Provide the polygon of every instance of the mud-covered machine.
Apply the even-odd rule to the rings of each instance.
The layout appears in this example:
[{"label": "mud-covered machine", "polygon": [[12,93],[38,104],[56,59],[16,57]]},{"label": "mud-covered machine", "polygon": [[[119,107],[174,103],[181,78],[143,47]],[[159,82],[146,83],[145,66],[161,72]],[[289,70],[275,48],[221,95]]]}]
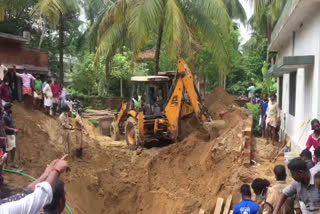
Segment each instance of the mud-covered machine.
[{"label": "mud-covered machine", "polygon": [[132,84],[131,97],[127,100],[123,101],[120,110],[116,114],[110,128],[110,133],[113,140],[119,140],[121,134],[124,134],[129,149],[134,150],[140,146],[156,140],[170,140],[174,141],[179,137],[181,129],[181,119],[192,114],[194,114],[204,129],[210,132],[213,126],[213,122],[207,110],[202,104],[200,96],[194,84],[194,78],[191,71],[183,59],[178,61],[178,70],[172,83],[169,89],[170,79],[166,76],[136,76],[131,78]]}]

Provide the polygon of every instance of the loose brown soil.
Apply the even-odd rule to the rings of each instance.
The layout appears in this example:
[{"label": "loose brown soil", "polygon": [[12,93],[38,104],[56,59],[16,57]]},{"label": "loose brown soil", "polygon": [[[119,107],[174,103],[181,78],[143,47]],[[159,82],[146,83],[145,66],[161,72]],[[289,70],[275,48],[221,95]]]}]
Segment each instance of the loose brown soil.
[{"label": "loose brown soil", "polygon": [[[218,195],[226,198],[229,194],[233,194],[233,204],[240,200],[239,189],[242,183],[247,183],[258,177],[271,178],[273,165],[268,159],[270,149],[277,149],[271,146],[262,146],[266,144],[263,140],[257,142],[256,148],[268,148],[269,151],[262,151],[255,152],[255,158],[259,167],[246,167],[242,165],[242,154],[239,150],[241,134],[249,119],[245,111],[235,108],[222,118],[227,121],[227,127],[219,131],[219,137],[209,142],[202,140],[197,133],[192,133],[182,141],[162,148],[153,148],[135,152],[128,150],[124,142],[112,142],[110,138],[101,136],[87,120],[86,125],[91,135],[85,138],[86,144],[84,161],[70,160],[71,172],[63,177],[66,184],[67,202],[75,214],[134,213],[198,213],[200,208],[209,213],[213,211]],[[21,164],[23,171],[34,176],[39,176],[48,162],[63,155],[63,148],[60,135],[60,128],[57,120],[46,116],[39,112],[28,112],[20,105],[15,105],[13,110],[16,124],[20,131],[18,138],[18,144],[21,155]],[[6,174],[6,182],[22,187],[28,184],[29,180],[12,174]],[[227,100],[220,96],[220,100]]]}]

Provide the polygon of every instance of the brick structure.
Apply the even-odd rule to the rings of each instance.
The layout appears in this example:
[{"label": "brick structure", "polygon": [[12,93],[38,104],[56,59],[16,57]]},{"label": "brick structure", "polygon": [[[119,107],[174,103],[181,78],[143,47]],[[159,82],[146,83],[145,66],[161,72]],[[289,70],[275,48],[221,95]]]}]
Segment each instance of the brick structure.
[{"label": "brick structure", "polygon": [[26,49],[25,44],[29,41],[23,37],[10,34],[0,33],[0,64],[4,64],[9,70],[9,72],[5,78],[6,78],[10,81],[10,85],[14,85],[13,93],[14,99],[22,100],[22,82],[20,78],[15,79],[11,72],[15,66],[17,72],[25,71],[34,75],[39,74],[43,77],[48,76],[49,72],[48,65],[49,65],[48,58],[48,52],[43,52],[38,50]]},{"label": "brick structure", "polygon": [[0,63],[6,65],[10,69],[15,65],[18,71],[25,69],[31,73],[37,73],[47,75],[49,71],[48,67],[49,63],[48,62],[48,53],[37,50],[25,49],[25,45],[28,41],[22,37],[9,34],[0,33]]}]

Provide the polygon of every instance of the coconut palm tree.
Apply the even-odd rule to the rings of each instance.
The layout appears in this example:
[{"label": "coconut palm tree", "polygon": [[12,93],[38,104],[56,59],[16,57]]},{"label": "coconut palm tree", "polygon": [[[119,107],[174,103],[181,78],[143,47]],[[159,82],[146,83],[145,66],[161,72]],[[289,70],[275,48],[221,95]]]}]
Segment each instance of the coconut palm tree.
[{"label": "coconut palm tree", "polygon": [[155,0],[151,1],[147,0],[115,0],[103,15],[99,24],[97,44],[96,59],[98,63],[100,56],[107,56],[114,48],[122,46],[125,40],[129,44],[136,55],[150,42],[152,36],[155,34],[157,39],[155,61],[156,59],[155,73],[159,72],[159,60],[162,48],[164,48],[172,59],[175,59],[182,56],[192,56],[200,47],[201,42],[205,42],[210,48],[216,61],[219,61],[219,70],[223,72],[229,69],[229,56],[225,41],[229,35],[230,19],[222,0]]},{"label": "coconut palm tree", "polygon": [[0,0],[0,23],[5,21],[7,15],[11,13],[15,14],[14,13],[22,11],[26,8],[30,6],[34,3],[33,0],[28,1],[22,0]]},{"label": "coconut palm tree", "polygon": [[254,14],[251,21],[250,21],[255,29],[266,35],[269,40],[271,39],[271,35],[272,31],[276,24],[281,14],[283,8],[286,3],[286,0],[249,0],[252,6],[253,4],[254,8]]},{"label": "coconut palm tree", "polygon": [[228,13],[230,17],[234,19],[238,19],[244,24],[248,23],[247,22],[247,18],[246,13],[242,5],[239,0],[223,0],[224,3]]},{"label": "coconut palm tree", "polygon": [[59,71],[60,69],[59,78],[60,82],[63,83],[64,79],[64,68],[63,64],[64,48],[64,28],[65,16],[69,12],[73,12],[77,10],[78,8],[78,4],[77,0],[38,0],[37,4],[36,4],[31,13],[35,16],[39,17],[41,19],[43,18],[48,19],[49,23],[52,27],[57,27],[55,26],[59,25]]}]

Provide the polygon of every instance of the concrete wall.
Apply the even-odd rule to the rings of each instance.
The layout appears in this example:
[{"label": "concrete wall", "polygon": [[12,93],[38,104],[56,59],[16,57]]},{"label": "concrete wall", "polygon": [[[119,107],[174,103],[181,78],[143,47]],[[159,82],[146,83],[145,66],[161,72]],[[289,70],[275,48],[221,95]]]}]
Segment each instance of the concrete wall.
[{"label": "concrete wall", "polygon": [[283,74],[283,92],[282,99],[283,107],[281,111],[281,118],[282,122],[281,126],[281,130],[290,137],[291,142],[296,146],[304,149],[307,138],[311,132],[310,121],[314,118],[320,118],[319,89],[319,82],[320,74],[319,76],[320,44],[320,13],[319,13],[304,21],[298,30],[295,31],[295,39],[293,39],[293,32],[287,43],[282,46],[278,54],[278,58],[285,56],[292,56],[315,55],[315,63],[313,67],[303,68],[297,68],[296,97],[296,107],[295,116],[289,114],[289,102],[290,74]]}]

